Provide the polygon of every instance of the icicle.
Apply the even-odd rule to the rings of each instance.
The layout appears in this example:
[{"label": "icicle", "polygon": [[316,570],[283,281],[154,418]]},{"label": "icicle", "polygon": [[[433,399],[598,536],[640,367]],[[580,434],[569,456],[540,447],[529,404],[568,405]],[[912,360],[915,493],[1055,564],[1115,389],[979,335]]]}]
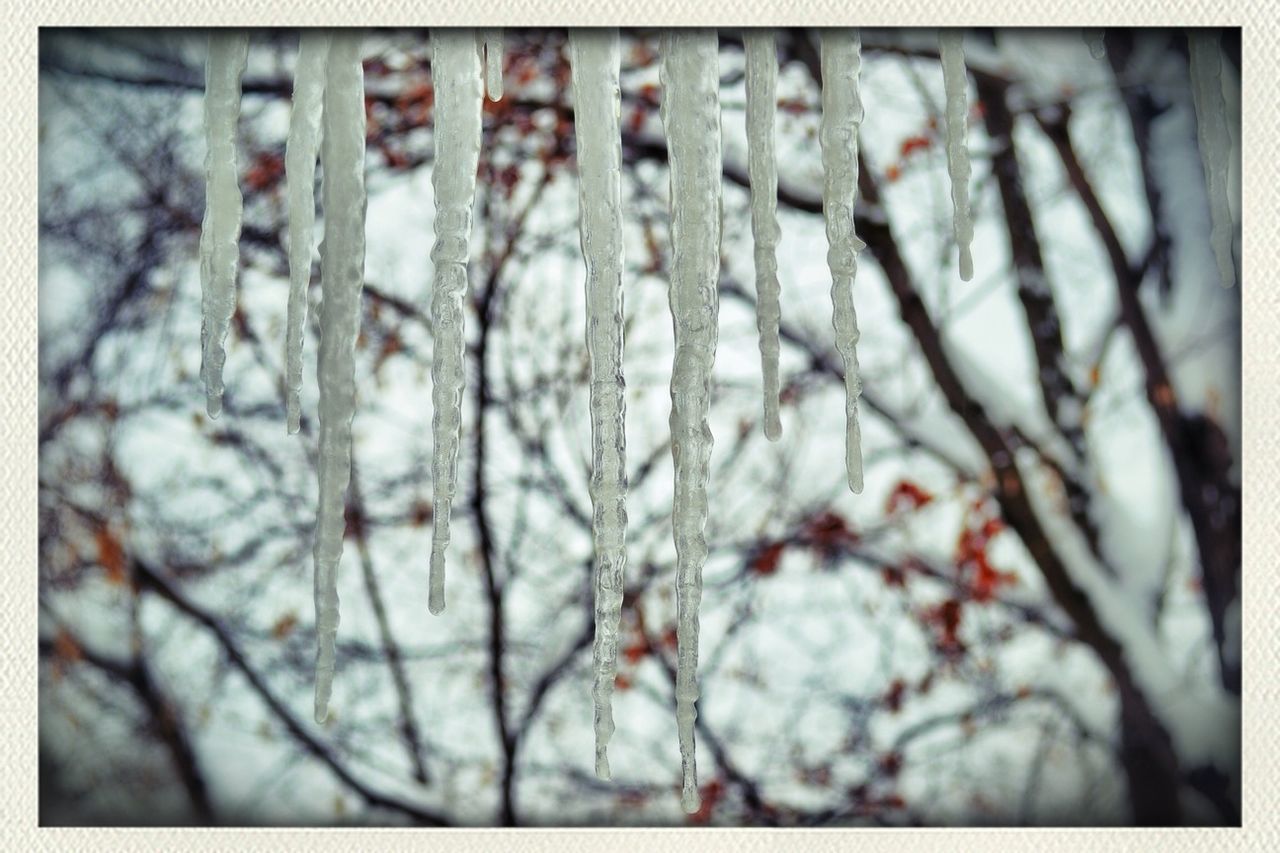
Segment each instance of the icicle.
[{"label": "icicle", "polygon": [[1222,287],[1229,287],[1234,283],[1235,275],[1232,252],[1234,232],[1230,207],[1228,174],[1232,144],[1228,126],[1221,76],[1220,33],[1215,30],[1195,30],[1189,36],[1190,71],[1193,98],[1197,119],[1198,140],[1209,201],[1211,228],[1210,241],[1217,261]]},{"label": "icicle", "polygon": [[849,486],[854,493],[862,492],[863,477],[857,404],[861,386],[856,348],[859,336],[852,290],[856,274],[856,255],[865,245],[854,233],[854,213],[858,175],[858,130],[864,114],[858,87],[860,67],[860,36],[857,30],[831,30],[821,31],[822,105],[820,139],[824,172],[823,207],[829,245],[828,263],[832,276],[833,321],[837,348],[844,362],[846,387],[846,463]]},{"label": "icicle", "polygon": [[287,188],[290,283],[286,332],[286,396],[288,433],[297,433],[300,427],[303,341],[307,307],[307,288],[310,281],[315,213],[314,179],[320,134],[326,67],[330,46],[329,32],[310,30],[302,33],[295,75],[291,121],[286,147],[286,182]]},{"label": "icicle", "polygon": [[569,30],[578,161],[581,244],[586,265],[587,345],[590,364],[590,412],[592,435],[592,469],[590,487],[593,509],[595,632],[593,648],[593,685],[596,773],[601,780],[610,778],[607,748],[614,729],[611,706],[618,650],[618,629],[623,596],[626,559],[625,389],[623,371],[622,213],[620,196],[621,142],[618,117],[620,109],[620,52],[618,30]]},{"label": "icicle", "polygon": [[677,719],[683,775],[682,806],[692,814],[701,806],[696,777],[694,729],[696,716],[699,609],[702,570],[707,554],[704,532],[708,509],[707,488],[713,440],[707,421],[711,376],[717,340],[719,263],[721,238],[721,144],[717,34],[707,30],[672,30],[664,33],[660,68],[661,116],[669,151],[672,256],[669,297],[674,323],[675,352],[671,383],[672,408],[670,426],[675,473],[673,526],[677,557],[677,624],[678,630]]},{"label": "icicle", "polygon": [[757,323],[762,364],[764,399],[764,431],[767,438],[776,441],[781,435],[779,412],[779,358],[780,286],[777,271],[776,250],[780,237],[777,215],[777,167],[774,148],[774,124],[776,108],[777,59],[773,31],[747,30],[744,35],[746,58],[746,119],[751,208],[757,299]]},{"label": "icicle", "polygon": [[323,166],[324,236],[320,247],[322,295],[318,357],[319,421],[319,508],[314,549],[316,622],[318,639],[315,694],[315,716],[318,723],[326,718],[336,660],[336,636],[339,619],[336,574],[343,550],[346,492],[350,481],[352,426],[356,400],[354,354],[359,327],[359,311],[364,269],[366,196],[364,183],[365,117],[363,76],[360,53],[362,37],[357,32],[337,31],[332,36],[324,92],[322,158]]},{"label": "icicle", "polygon": [[241,82],[247,61],[248,35],[243,32],[216,30],[209,37],[204,106],[204,121],[207,143],[206,168],[206,207],[202,225],[200,249],[202,296],[202,378],[205,386],[207,411],[214,419],[221,414],[224,389],[225,340],[236,305],[235,289],[239,255],[238,244],[242,221],[242,198],[238,183],[236,136],[240,108]]},{"label": "icicle", "polygon": [[971,281],[973,274],[971,247],[973,229],[968,188],[971,170],[967,146],[967,91],[968,81],[963,52],[963,32],[959,30],[943,30],[938,34],[946,100],[946,149],[953,205],[953,230],[959,253],[959,273],[963,281]]},{"label": "icicle", "polygon": [[1086,28],[1082,30],[1082,36],[1084,41],[1088,47],[1091,57],[1095,60],[1101,60],[1106,58],[1105,35],[1105,29],[1101,28]]},{"label": "icicle", "polygon": [[445,555],[450,539],[450,511],[455,492],[464,371],[463,302],[466,289],[472,212],[480,147],[482,87],[480,62],[475,46],[475,33],[469,30],[434,29],[431,34],[433,83],[435,90],[435,163],[431,173],[435,199],[435,242],[431,254],[435,270],[431,310],[434,340],[432,373],[434,522],[429,581],[429,611],[438,614],[444,609]]},{"label": "icicle", "polygon": [[503,96],[503,61],[504,41],[502,28],[491,28],[480,31],[484,55],[484,80],[488,98],[492,101],[499,101]]}]

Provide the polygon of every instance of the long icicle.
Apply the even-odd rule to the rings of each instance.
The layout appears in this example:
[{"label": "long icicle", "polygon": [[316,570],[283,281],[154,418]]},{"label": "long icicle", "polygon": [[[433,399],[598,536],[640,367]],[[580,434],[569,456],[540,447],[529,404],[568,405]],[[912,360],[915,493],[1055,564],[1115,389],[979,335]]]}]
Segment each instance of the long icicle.
[{"label": "long icicle", "polygon": [[202,351],[201,374],[205,388],[207,413],[215,419],[221,414],[224,389],[223,370],[226,358],[225,342],[236,305],[236,285],[243,206],[238,180],[236,141],[241,95],[241,82],[247,61],[248,34],[242,31],[214,30],[209,37],[204,106],[204,122],[207,144],[206,167],[206,205],[200,241],[200,264],[202,291]]},{"label": "long icicle", "polygon": [[345,503],[351,472],[352,423],[356,400],[354,354],[359,325],[364,266],[366,198],[364,172],[366,126],[360,32],[336,31],[332,37],[324,95],[322,157],[323,168],[324,234],[320,250],[322,293],[318,358],[319,422],[319,509],[314,550],[317,639],[315,716],[318,723],[326,719],[336,661],[336,637],[339,615],[336,579],[345,535]]},{"label": "long icicle", "polygon": [[672,256],[669,297],[673,317],[675,351],[671,383],[672,408],[670,426],[674,470],[673,530],[677,556],[677,722],[683,774],[682,807],[691,814],[701,807],[696,775],[695,738],[699,618],[703,566],[708,553],[704,532],[708,512],[707,489],[713,440],[707,421],[711,379],[717,340],[718,298],[721,234],[721,181],[722,169],[717,32],[704,30],[670,30],[663,35],[660,71],[661,97],[660,111],[669,151]]},{"label": "long icicle", "polygon": [[858,132],[864,113],[859,93],[860,36],[857,30],[833,30],[821,31],[822,108],[820,139],[824,172],[823,207],[829,248],[828,263],[832,276],[833,323],[837,348],[844,362],[846,391],[846,463],[848,483],[853,493],[862,493],[863,471],[857,404],[861,391],[861,381],[856,349],[859,333],[852,291],[857,269],[857,252],[866,246],[854,233],[854,215],[858,175]]},{"label": "long icicle", "polygon": [[1228,288],[1235,282],[1235,272],[1232,253],[1234,232],[1229,199],[1229,169],[1232,147],[1221,80],[1222,62],[1219,43],[1220,33],[1216,30],[1195,30],[1189,36],[1190,73],[1194,106],[1196,111],[1198,139],[1209,202],[1211,227],[1210,240],[1217,263],[1221,285]]},{"label": "long icicle", "polygon": [[504,35],[502,28],[487,28],[480,31],[481,41],[484,53],[484,82],[488,98],[492,101],[499,101],[503,96],[503,69]]},{"label": "long icicle", "polygon": [[617,665],[619,622],[624,588],[626,553],[625,383],[623,373],[623,223],[620,192],[621,161],[620,112],[620,50],[618,30],[569,30],[578,165],[581,243],[586,267],[587,346],[590,372],[590,414],[592,437],[592,470],[589,488],[593,505],[594,596],[593,689],[596,775],[602,779],[610,778],[607,748],[614,729],[611,702]]},{"label": "long icicle", "polygon": [[285,343],[287,429],[290,435],[300,430],[304,329],[307,313],[307,290],[311,274],[315,214],[314,181],[321,127],[326,69],[331,39],[328,31],[308,30],[301,35],[296,69],[290,126],[286,147],[286,181],[288,201],[288,244],[290,276]]},{"label": "long icicle", "polygon": [[746,122],[757,306],[757,324],[762,365],[764,417],[764,433],[769,440],[776,441],[782,436],[779,409],[780,384],[779,359],[780,287],[776,254],[780,233],[777,217],[777,166],[774,147],[774,126],[776,107],[777,54],[772,30],[749,30],[744,33],[746,60]]},{"label": "long icicle", "polygon": [[435,243],[430,254],[435,268],[431,309],[433,332],[433,476],[434,508],[428,608],[435,615],[445,608],[445,555],[450,539],[450,511],[455,492],[464,376],[463,303],[468,281],[469,244],[481,137],[482,80],[475,34],[472,30],[433,29],[431,34],[433,83],[435,91],[435,163],[431,172],[435,199]]},{"label": "long icicle", "polygon": [[963,50],[963,31],[948,29],[939,32],[939,48],[944,81],[946,111],[946,152],[953,205],[953,230],[959,253],[959,275],[964,282],[973,278],[973,262],[971,252],[973,229],[968,187],[971,171],[967,142],[967,126],[968,110],[967,95],[968,81]]}]

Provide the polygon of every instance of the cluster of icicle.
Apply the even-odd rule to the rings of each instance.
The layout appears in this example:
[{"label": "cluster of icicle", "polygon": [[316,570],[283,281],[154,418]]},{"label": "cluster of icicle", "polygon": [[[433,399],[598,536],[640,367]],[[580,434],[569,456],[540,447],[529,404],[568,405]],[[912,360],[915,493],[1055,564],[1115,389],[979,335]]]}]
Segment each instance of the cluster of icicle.
[{"label": "cluster of icicle", "polygon": [[[310,31],[301,38],[286,156],[290,282],[285,344],[287,429],[297,433],[301,420],[302,352],[315,218],[314,177],[319,158],[325,214],[320,270],[322,290],[318,362],[319,506],[314,546],[317,641],[315,717],[325,720],[332,686],[339,618],[336,579],[343,543],[345,498],[351,470],[351,427],[355,406],[354,359],[364,258],[364,105],[359,34]],[[661,118],[669,149],[672,260],[669,297],[675,336],[670,422],[674,467],[673,532],[677,553],[677,725],[683,777],[682,806],[691,813],[700,807],[695,758],[699,610],[713,438],[707,424],[718,327],[722,163],[717,34],[709,29],[666,33],[661,50]],[[593,689],[596,773],[609,779],[607,747],[614,728],[611,706],[625,578],[627,529],[623,355],[623,225],[621,200],[620,49],[617,30],[572,30],[569,37],[580,192],[581,245],[585,263],[591,421],[595,623]],[[502,98],[502,31],[436,30],[430,38],[436,127],[434,280],[431,310],[434,341],[432,376],[434,525],[430,560],[428,608],[438,614],[445,606],[445,564],[460,437],[465,351],[464,312],[472,212],[481,142],[481,97]],[[856,30],[823,33],[822,156],[836,346],[845,362],[847,385],[847,463],[850,488],[862,491],[862,465],[856,405],[861,386],[856,351],[858,331],[852,291],[860,242],[853,229],[858,169],[857,136],[863,113],[859,92],[860,44]],[[211,417],[220,413],[225,337],[234,308],[242,202],[237,183],[235,133],[248,40],[244,33],[218,32],[210,38],[206,102],[208,200],[201,247],[204,322],[202,370]],[[777,61],[772,33],[745,33],[749,167],[766,437],[780,437],[777,171],[774,149]],[[963,139],[964,75],[961,57],[948,66],[948,118],[960,117],[958,142],[947,139],[953,180],[967,184],[968,168]],[[967,186],[955,190],[958,240],[966,234]]]},{"label": "cluster of icicle", "polygon": [[[324,237],[320,247],[321,308],[318,358],[319,504],[314,546],[317,645],[314,717],[325,720],[334,676],[339,616],[336,577],[343,548],[345,499],[351,472],[351,428],[355,407],[354,353],[359,323],[365,244],[365,115],[360,33],[308,31],[301,36],[286,154],[290,278],[285,345],[287,430],[297,432],[301,421],[302,349],[312,266],[316,162],[323,164]],[[700,807],[695,758],[699,610],[706,545],[709,467],[713,443],[708,421],[718,322],[722,172],[717,33],[711,30],[675,30],[662,36],[660,117],[668,143],[672,256],[669,295],[674,331],[670,426],[674,466],[673,533],[677,554],[677,725],[683,777],[682,806],[691,813]],[[593,687],[596,774],[609,779],[608,745],[614,729],[611,706],[626,569],[627,492],[623,352],[623,223],[621,199],[620,50],[617,30],[569,31],[580,195],[580,238],[585,265],[592,465],[591,478],[594,606]],[[465,348],[464,323],[472,213],[481,143],[482,97],[502,98],[502,31],[442,29],[431,34],[431,65],[435,94],[434,241],[432,402],[434,521],[427,605],[433,614],[445,608],[445,562],[460,440]],[[859,91],[861,43],[857,30],[826,30],[821,35],[823,207],[828,245],[835,343],[846,368],[846,475],[852,492],[862,492],[863,476],[857,401],[861,392],[853,289],[862,242],[854,229],[859,167],[858,137],[864,111]],[[212,418],[222,410],[225,340],[234,310],[242,200],[237,181],[236,130],[248,39],[244,32],[218,31],[210,39],[206,79],[207,203],[201,239],[202,377]],[[745,32],[748,166],[766,437],[780,437],[777,169],[774,147],[777,64],[773,35],[765,30]],[[1192,73],[1213,210],[1213,244],[1229,284],[1231,236],[1224,163],[1229,148],[1216,45],[1192,38]],[[938,39],[946,99],[945,143],[961,278],[972,277],[966,73],[960,31],[942,31]]]}]

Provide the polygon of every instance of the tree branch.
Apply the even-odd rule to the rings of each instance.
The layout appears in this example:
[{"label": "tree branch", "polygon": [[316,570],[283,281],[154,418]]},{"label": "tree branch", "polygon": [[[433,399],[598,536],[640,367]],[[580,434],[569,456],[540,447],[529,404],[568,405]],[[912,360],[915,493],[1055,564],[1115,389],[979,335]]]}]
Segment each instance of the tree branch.
[{"label": "tree branch", "polygon": [[141,589],[152,591],[210,632],[232,665],[246,680],[251,689],[296,742],[308,753],[329,769],[334,776],[371,806],[401,813],[418,824],[433,826],[446,826],[451,823],[440,814],[419,805],[379,791],[359,780],[338,758],[333,751],[308,731],[270,688],[262,677],[250,664],[238,644],[216,618],[192,602],[156,570],[138,559],[133,559],[132,568]]},{"label": "tree branch", "polygon": [[[176,772],[186,791],[197,819],[204,825],[214,825],[217,821],[200,761],[176,703],[167,697],[157,683],[145,658],[137,653],[130,661],[120,661],[93,650],[61,624],[58,629],[72,645],[76,657],[131,688],[148,712],[152,729],[166,747]],[[58,641],[41,639],[39,643],[40,653],[45,656],[60,654]]]},{"label": "tree branch", "polygon": [[1068,128],[1069,112],[1065,108],[1056,120],[1044,115],[1038,116],[1039,125],[1053,145],[1065,169],[1070,184],[1083,205],[1111,263],[1123,324],[1129,331],[1146,377],[1146,396],[1166,444],[1178,483],[1181,502],[1191,522],[1199,554],[1203,589],[1211,620],[1223,687],[1237,696],[1241,692],[1240,662],[1227,659],[1226,611],[1237,597],[1241,558],[1241,489],[1230,481],[1232,462],[1224,433],[1204,414],[1182,412],[1173,381],[1139,295],[1142,272],[1130,266],[1116,232],[1099,199],[1070,140]]}]

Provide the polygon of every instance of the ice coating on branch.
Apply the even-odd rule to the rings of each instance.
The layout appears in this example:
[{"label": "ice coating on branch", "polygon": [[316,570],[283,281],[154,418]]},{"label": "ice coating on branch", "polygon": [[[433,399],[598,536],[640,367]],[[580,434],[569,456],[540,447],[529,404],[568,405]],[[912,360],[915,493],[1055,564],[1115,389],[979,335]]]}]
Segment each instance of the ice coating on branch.
[{"label": "ice coating on branch", "polygon": [[319,144],[327,59],[330,47],[330,34],[325,31],[307,30],[302,33],[295,75],[292,111],[286,149],[286,180],[288,203],[288,243],[290,278],[285,344],[287,428],[289,433],[297,433],[300,428],[303,342],[307,308],[307,288],[310,280],[315,216],[314,177]]},{"label": "ice coating on branch", "polygon": [[859,93],[860,36],[857,30],[822,30],[821,41],[822,102],[820,138],[824,175],[823,206],[829,248],[828,263],[832,276],[833,322],[837,346],[844,363],[846,391],[846,463],[848,483],[853,493],[861,493],[863,486],[863,473],[857,405],[861,384],[856,348],[859,333],[852,291],[857,269],[856,255],[865,245],[854,233],[854,213],[858,176],[858,132],[864,113]]},{"label": "ice coating on branch", "polygon": [[777,58],[772,30],[749,30],[744,33],[746,60],[746,121],[752,228],[757,299],[757,323],[762,365],[765,436],[776,441],[781,435],[779,412],[780,379],[779,362],[780,285],[778,276],[776,250],[780,237],[777,215],[777,168],[774,146],[774,126],[776,105]]},{"label": "ice coating on branch", "polygon": [[611,704],[617,663],[619,623],[625,582],[626,550],[625,384],[623,374],[623,221],[620,195],[621,141],[618,118],[620,102],[620,52],[618,30],[569,30],[577,147],[581,243],[586,267],[587,349],[589,354],[592,467],[589,487],[593,506],[594,599],[593,688],[596,774],[601,780],[610,778],[607,748],[614,729]]},{"label": "ice coating on branch", "polygon": [[450,539],[450,511],[455,492],[464,381],[463,303],[468,281],[467,267],[481,135],[482,79],[475,35],[471,30],[434,29],[431,34],[433,83],[435,92],[435,163],[431,173],[435,200],[435,241],[431,254],[434,270],[431,312],[434,342],[432,372],[434,521],[429,580],[429,611],[436,614],[444,610],[445,555]]},{"label": "ice coating on branch", "polygon": [[674,323],[675,354],[672,373],[670,430],[675,473],[673,527],[677,558],[677,722],[683,774],[682,806],[687,813],[696,812],[701,805],[696,776],[695,741],[699,617],[703,565],[708,551],[704,535],[708,511],[707,488],[713,440],[707,421],[711,378],[717,341],[718,303],[717,287],[720,263],[722,166],[717,34],[712,30],[673,30],[663,34],[660,71],[661,117],[669,149],[672,254],[669,297]]},{"label": "ice coating on branch", "polygon": [[968,81],[963,52],[963,30],[942,30],[939,34],[940,56],[944,79],[946,121],[945,144],[953,205],[953,230],[959,253],[959,272],[962,280],[969,281],[973,275],[971,248],[973,229],[968,187],[971,169],[967,145],[967,118],[968,114],[967,93]]},{"label": "ice coating on branch", "polygon": [[1197,120],[1197,133],[1209,201],[1211,226],[1210,241],[1218,266],[1221,286],[1229,287],[1234,283],[1235,275],[1232,252],[1234,232],[1230,208],[1228,175],[1232,149],[1221,78],[1222,64],[1218,30],[1196,30],[1189,35],[1190,70],[1193,99]]},{"label": "ice coating on branch", "polygon": [[319,425],[319,507],[314,548],[317,649],[315,696],[315,720],[324,721],[327,713],[336,659],[336,636],[339,619],[336,577],[345,535],[345,503],[351,472],[352,423],[356,400],[354,353],[359,327],[364,264],[366,195],[364,180],[365,135],[366,129],[363,76],[360,52],[362,37],[358,32],[334,31],[329,53],[324,93],[322,158],[323,168],[324,236],[320,247],[322,296],[318,355]]},{"label": "ice coating on branch", "polygon": [[488,97],[492,101],[499,101],[503,96],[503,63],[504,37],[502,28],[489,28],[480,31],[481,42],[484,54],[484,82]]},{"label": "ice coating on branch", "polygon": [[1106,58],[1105,36],[1105,29],[1101,28],[1086,28],[1082,30],[1082,36],[1090,52],[1091,57],[1096,60],[1101,60]]},{"label": "ice coating on branch", "polygon": [[215,419],[221,414],[224,389],[223,368],[226,360],[225,341],[236,304],[236,280],[239,257],[238,242],[241,230],[243,207],[238,181],[236,134],[240,110],[241,82],[247,60],[248,34],[243,32],[216,30],[209,36],[204,105],[204,123],[207,145],[206,162],[206,206],[201,230],[200,263],[202,294],[202,353],[201,374],[205,389],[208,414]]}]

